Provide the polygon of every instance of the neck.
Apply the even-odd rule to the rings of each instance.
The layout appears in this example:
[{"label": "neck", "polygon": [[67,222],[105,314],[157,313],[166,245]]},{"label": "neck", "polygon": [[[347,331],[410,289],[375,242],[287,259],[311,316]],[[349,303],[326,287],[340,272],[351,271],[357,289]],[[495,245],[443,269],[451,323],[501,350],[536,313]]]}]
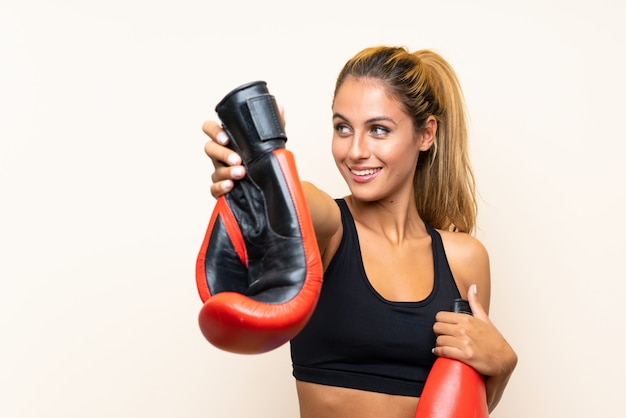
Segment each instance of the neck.
[{"label": "neck", "polygon": [[356,222],[365,228],[380,235],[392,243],[399,245],[407,239],[421,237],[425,234],[427,234],[425,226],[417,210],[414,199],[411,197],[404,200],[384,200],[372,202],[364,202],[356,199],[351,195],[346,197],[346,201]]}]

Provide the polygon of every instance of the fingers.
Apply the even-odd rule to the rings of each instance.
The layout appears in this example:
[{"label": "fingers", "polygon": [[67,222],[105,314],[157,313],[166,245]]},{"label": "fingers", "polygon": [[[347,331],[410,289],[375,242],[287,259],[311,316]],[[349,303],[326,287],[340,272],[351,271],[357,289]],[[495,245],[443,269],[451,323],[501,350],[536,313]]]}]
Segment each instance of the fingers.
[{"label": "fingers", "polygon": [[213,183],[211,186],[211,194],[216,198],[230,191],[234,186],[234,180],[242,179],[245,175],[245,168],[240,165],[237,166],[217,167],[211,177]]},{"label": "fingers", "polygon": [[478,320],[466,314],[442,312],[436,316],[438,320],[433,327],[433,329],[437,336],[435,346],[432,351],[435,355],[459,360],[469,364],[474,362],[477,354],[476,350],[480,349],[476,344],[474,338],[476,323]]},{"label": "fingers", "polygon": [[433,353],[439,356],[453,358],[464,361],[467,361],[474,356],[474,346],[472,343],[473,335],[477,325],[477,319],[471,315],[463,313],[457,313],[445,311],[439,311],[436,316],[436,321],[433,327],[433,330],[437,336],[436,343]]},{"label": "fingers", "polygon": [[471,322],[475,319],[471,315],[449,312],[439,312],[436,316],[436,321],[433,327],[434,334],[438,336],[437,341],[437,345],[447,344],[459,347],[463,345],[463,341],[469,338],[469,330],[475,325]]},{"label": "fingers", "polygon": [[226,147],[229,141],[228,137],[221,127],[215,122],[209,121],[204,123],[202,128],[205,134],[209,136],[210,140],[206,142],[204,149],[206,154],[211,158],[215,169],[211,177],[213,183],[210,188],[211,194],[216,198],[230,191],[234,186],[234,180],[240,180],[245,176],[246,172],[240,156],[232,150]]},{"label": "fingers", "polygon": [[213,121],[206,121],[202,127],[203,132],[208,135],[211,139],[216,141],[222,145],[226,145],[228,142],[228,137],[225,133],[222,128],[217,122]]},{"label": "fingers", "polygon": [[233,166],[241,165],[242,161],[240,156],[232,150],[223,145],[221,145],[215,141],[209,140],[205,145],[204,149],[206,154],[210,157],[214,164],[216,168],[224,165]]},{"label": "fingers", "polygon": [[474,352],[471,346],[467,340],[460,339],[445,335],[442,335],[438,337],[437,336],[436,345],[432,350],[433,354],[443,357],[452,358],[466,362],[467,362],[474,357]]}]

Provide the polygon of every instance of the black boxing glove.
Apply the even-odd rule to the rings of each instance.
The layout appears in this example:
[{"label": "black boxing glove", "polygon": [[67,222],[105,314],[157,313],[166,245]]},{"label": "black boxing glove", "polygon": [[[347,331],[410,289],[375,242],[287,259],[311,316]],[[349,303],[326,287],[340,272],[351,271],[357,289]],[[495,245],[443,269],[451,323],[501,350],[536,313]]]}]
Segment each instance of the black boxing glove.
[{"label": "black boxing glove", "polygon": [[248,174],[241,180],[237,181],[230,192],[218,198],[197,259],[196,278],[199,294],[204,303],[199,316],[199,324],[203,334],[211,344],[226,351],[245,354],[262,353],[278,347],[291,339],[304,327],[316,306],[322,282],[323,269],[312,223],[292,154],[285,149],[286,136],[283,123],[274,98],[269,93],[265,82],[259,81],[243,85],[230,92],[215,108],[230,139],[229,146],[241,156]]}]

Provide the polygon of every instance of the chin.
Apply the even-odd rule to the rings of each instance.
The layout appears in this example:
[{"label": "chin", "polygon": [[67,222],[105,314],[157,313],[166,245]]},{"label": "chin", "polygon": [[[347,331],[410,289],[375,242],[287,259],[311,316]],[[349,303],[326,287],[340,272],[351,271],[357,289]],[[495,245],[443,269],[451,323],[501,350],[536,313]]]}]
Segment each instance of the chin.
[{"label": "chin", "polygon": [[355,187],[349,187],[352,197],[360,202],[369,203],[375,202],[381,200],[384,196],[384,195],[377,193],[373,190],[363,190],[363,188]]}]

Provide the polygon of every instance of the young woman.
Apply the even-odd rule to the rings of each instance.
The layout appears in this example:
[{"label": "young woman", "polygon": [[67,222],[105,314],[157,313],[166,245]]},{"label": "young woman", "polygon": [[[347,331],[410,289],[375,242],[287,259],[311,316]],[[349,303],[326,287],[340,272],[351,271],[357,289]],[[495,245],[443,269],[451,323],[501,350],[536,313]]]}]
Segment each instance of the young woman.
[{"label": "young woman", "polygon": [[[361,51],[346,63],[337,80],[332,108],[333,135],[332,155],[351,193],[340,199],[334,199],[310,183],[302,182],[325,270],[320,299],[309,324],[290,342],[301,417],[413,418],[426,377],[438,355],[465,362],[485,376],[489,409],[495,408],[517,363],[517,355],[489,319],[490,278],[488,254],[482,244],[472,236],[476,219],[474,180],[468,156],[467,134],[463,96],[454,70],[439,54],[425,50],[412,53],[401,47],[373,47]],[[239,156],[224,146],[229,140],[218,123],[209,120],[202,128],[210,138],[204,149],[216,167],[210,192],[217,197],[231,190],[235,181],[246,175]],[[453,299],[461,297],[469,300],[474,316],[448,312]]]}]

